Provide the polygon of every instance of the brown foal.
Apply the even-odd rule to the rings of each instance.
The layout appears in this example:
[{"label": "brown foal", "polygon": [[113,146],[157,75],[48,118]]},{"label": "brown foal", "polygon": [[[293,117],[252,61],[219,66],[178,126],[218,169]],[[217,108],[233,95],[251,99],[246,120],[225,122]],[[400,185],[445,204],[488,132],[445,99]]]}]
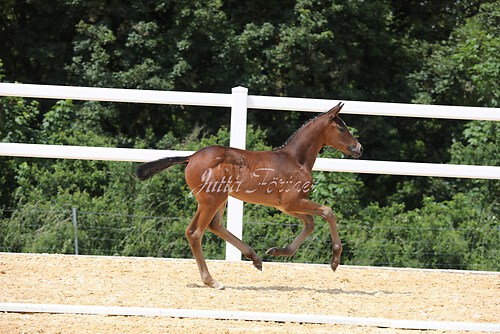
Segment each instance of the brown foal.
[{"label": "brown foal", "polygon": [[272,247],[266,253],[275,256],[293,256],[308,235],[312,234],[314,227],[313,215],[319,216],[329,223],[332,240],[332,251],[331,268],[335,271],[339,264],[342,246],[336,225],[337,220],[331,208],[316,203],[308,199],[313,183],[311,172],[318,153],[323,146],[330,146],[356,158],[360,157],[363,149],[360,143],[354,138],[338,115],[343,105],[340,103],[332,109],[312,119],[295,132],[283,146],[272,151],[251,151],[219,146],[210,146],[202,149],[187,157],[171,157],[145,163],[137,167],[136,173],[140,180],[144,180],[175,164],[186,163],[185,176],[186,181],[198,203],[196,214],[187,228],[186,235],[200,272],[203,283],[213,288],[221,289],[225,287],[210,275],[202,251],[201,242],[206,228],[215,234],[238,248],[246,258],[252,260],[255,267],[262,271],[262,261],[251,247],[228,231],[223,224],[223,215],[228,196],[232,196],[246,202],[271,206],[302,220],[304,228],[291,244],[283,248]]}]

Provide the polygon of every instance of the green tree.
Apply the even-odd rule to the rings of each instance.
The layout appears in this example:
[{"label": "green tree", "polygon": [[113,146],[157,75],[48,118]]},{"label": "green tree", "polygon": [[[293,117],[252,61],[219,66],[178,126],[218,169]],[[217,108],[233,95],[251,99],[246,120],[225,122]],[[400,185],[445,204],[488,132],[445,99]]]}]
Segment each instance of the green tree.
[{"label": "green tree", "polygon": [[[413,13],[405,12],[409,17],[398,23],[407,21],[413,16],[437,6],[436,15],[443,17],[438,20],[449,32],[449,36],[445,40],[432,42],[426,37],[416,44],[421,51],[422,67],[407,76],[414,93],[413,102],[420,103],[497,107],[498,103],[500,67],[498,30],[500,14],[497,4],[493,2],[450,2],[446,1],[427,6],[420,2],[399,2],[402,10],[408,6],[415,6],[421,8]],[[474,125],[465,126],[466,122],[451,120],[395,120],[383,121],[375,120],[364,134],[371,147],[365,151],[368,158],[375,156],[379,159],[425,162],[438,162],[468,163],[463,159],[459,159],[456,155],[457,143],[461,143],[464,136]],[[454,186],[453,191],[447,190],[451,181],[436,180],[429,178],[421,178],[386,176],[364,176],[363,180],[367,186],[368,191],[365,202],[376,200],[384,204],[401,201],[405,202],[409,208],[420,207],[423,196],[432,195],[441,200],[448,199],[459,190],[458,185],[466,186],[464,182],[452,182]],[[489,145],[475,148],[480,156],[485,152],[493,153]],[[410,29],[407,33],[416,34],[419,30],[416,21],[404,29]],[[436,26],[420,27],[429,30],[428,34],[435,34]],[[462,12],[461,16],[452,18],[447,13]],[[487,162],[469,161],[473,164],[486,164]],[[490,136],[491,144],[496,142],[495,136]],[[454,152],[449,149],[453,143],[456,147]],[[484,137],[488,131],[481,134]],[[444,10],[451,7],[450,11]]]},{"label": "green tree", "polygon": [[67,75],[64,70],[64,64],[70,60],[72,49],[71,42],[74,35],[75,25],[78,21],[79,10],[78,5],[72,7],[71,2],[77,5],[78,1],[55,0],[48,3],[36,1],[18,0],[8,0],[0,2],[0,14],[2,18],[0,22],[0,39],[2,43],[0,50],[0,58],[4,61],[6,74],[9,79],[26,83],[42,83],[61,84],[66,82]]},{"label": "green tree", "polygon": [[423,68],[410,76],[416,91],[415,102],[422,103],[460,105],[485,106],[494,107],[498,106],[500,90],[498,79],[500,75],[500,56],[498,52],[500,41],[498,37],[500,33],[500,10],[497,3],[486,3],[480,6],[479,13],[465,20],[465,24],[454,31],[448,40],[442,43],[430,45],[431,55],[426,60]]},{"label": "green tree", "polygon": [[350,245],[352,253],[346,261],[358,264],[392,266],[403,266],[433,268],[445,268],[483,270],[498,270],[500,263],[498,259],[499,247],[497,230],[498,222],[497,216],[492,213],[492,206],[488,203],[477,202],[473,194],[466,194],[458,193],[450,201],[436,202],[434,198],[425,197],[422,208],[405,212],[404,205],[396,204],[383,208],[377,205],[371,205],[361,212],[359,223],[349,226],[349,232],[346,243]]},{"label": "green tree", "polygon": [[[38,114],[40,113],[39,104],[35,101],[28,101],[25,99],[20,98],[0,97],[0,142],[27,143],[33,143],[36,133],[34,130]],[[16,171],[16,165],[21,160],[7,157],[0,157],[0,169],[2,172],[0,176],[0,208],[9,208],[13,205],[12,198],[12,194],[17,186]],[[1,73],[2,69],[2,64],[0,60],[0,82],[3,78]]]},{"label": "green tree", "polygon": [[[500,146],[500,126],[498,122],[474,121],[467,124],[463,133],[463,139],[455,141],[451,147],[452,163],[471,165],[480,165],[499,166]],[[464,189],[475,199],[476,205],[483,203],[488,203],[491,207],[492,212],[498,217],[500,210],[498,200],[500,197],[500,188],[498,180],[463,179],[448,183],[448,191],[457,191],[456,189]]]},{"label": "green tree", "polygon": [[481,4],[486,3],[494,3],[494,1],[474,0],[445,0],[441,1],[423,0],[424,1],[412,0],[404,1],[390,0],[393,16],[392,27],[400,33],[402,37],[408,36],[413,39],[430,42],[446,40],[455,28],[463,24],[466,19],[477,14]]}]

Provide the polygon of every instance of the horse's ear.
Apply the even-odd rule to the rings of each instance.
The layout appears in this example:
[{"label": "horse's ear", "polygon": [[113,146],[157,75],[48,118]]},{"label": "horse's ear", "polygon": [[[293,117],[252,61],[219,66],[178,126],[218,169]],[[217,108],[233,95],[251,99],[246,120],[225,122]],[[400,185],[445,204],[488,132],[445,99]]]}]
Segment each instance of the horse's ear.
[{"label": "horse's ear", "polygon": [[342,108],[344,104],[340,102],[336,105],[336,106],[330,109],[327,113],[329,113],[331,115],[332,119],[338,115]]}]

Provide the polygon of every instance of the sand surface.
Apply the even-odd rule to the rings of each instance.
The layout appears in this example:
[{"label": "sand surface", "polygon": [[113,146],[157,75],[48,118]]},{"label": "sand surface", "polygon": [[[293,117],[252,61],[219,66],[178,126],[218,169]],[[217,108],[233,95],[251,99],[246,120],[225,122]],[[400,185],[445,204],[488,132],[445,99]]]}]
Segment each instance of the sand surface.
[{"label": "sand surface", "polygon": [[[334,274],[328,266],[279,263],[264,263],[263,272],[258,271],[248,262],[209,261],[208,266],[213,276],[227,287],[221,291],[202,286],[195,260],[26,254],[0,253],[0,303],[61,304],[216,310],[310,314],[414,320],[473,322],[482,323],[500,323],[500,274],[489,274],[448,271],[410,270],[340,266]],[[198,319],[186,319],[157,317],[0,313],[0,333],[253,333],[408,333],[408,330],[357,326]],[[425,333],[441,333],[444,331],[425,331]]]}]

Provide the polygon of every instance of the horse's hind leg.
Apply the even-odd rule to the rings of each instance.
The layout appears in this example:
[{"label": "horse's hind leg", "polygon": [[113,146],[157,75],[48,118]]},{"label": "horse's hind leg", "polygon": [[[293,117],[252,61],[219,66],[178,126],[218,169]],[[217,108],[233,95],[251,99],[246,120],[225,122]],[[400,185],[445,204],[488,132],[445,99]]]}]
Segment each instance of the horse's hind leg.
[{"label": "horse's hind leg", "polygon": [[296,237],[292,244],[288,245],[283,248],[272,247],[265,252],[268,254],[274,256],[293,256],[296,252],[299,247],[303,242],[306,238],[309,235],[313,232],[314,228],[314,220],[311,215],[299,214],[289,214],[299,218],[304,222],[304,227],[300,234]]},{"label": "horse's hind leg", "polygon": [[201,241],[204,234],[205,230],[219,209],[219,206],[204,204],[199,203],[196,213],[192,221],[186,229],[186,236],[189,242],[193,254],[196,260],[203,283],[208,286],[218,289],[224,289],[224,286],[214,279],[212,277],[209,272],[207,265],[202,252]]},{"label": "horse's hind leg", "polygon": [[220,208],[213,218],[211,222],[208,227],[210,231],[231,244],[241,251],[244,256],[249,259],[252,260],[253,264],[257,269],[262,270],[262,262],[256,253],[251,247],[228,231],[223,224],[223,215],[225,207],[225,204],[220,207]]}]

